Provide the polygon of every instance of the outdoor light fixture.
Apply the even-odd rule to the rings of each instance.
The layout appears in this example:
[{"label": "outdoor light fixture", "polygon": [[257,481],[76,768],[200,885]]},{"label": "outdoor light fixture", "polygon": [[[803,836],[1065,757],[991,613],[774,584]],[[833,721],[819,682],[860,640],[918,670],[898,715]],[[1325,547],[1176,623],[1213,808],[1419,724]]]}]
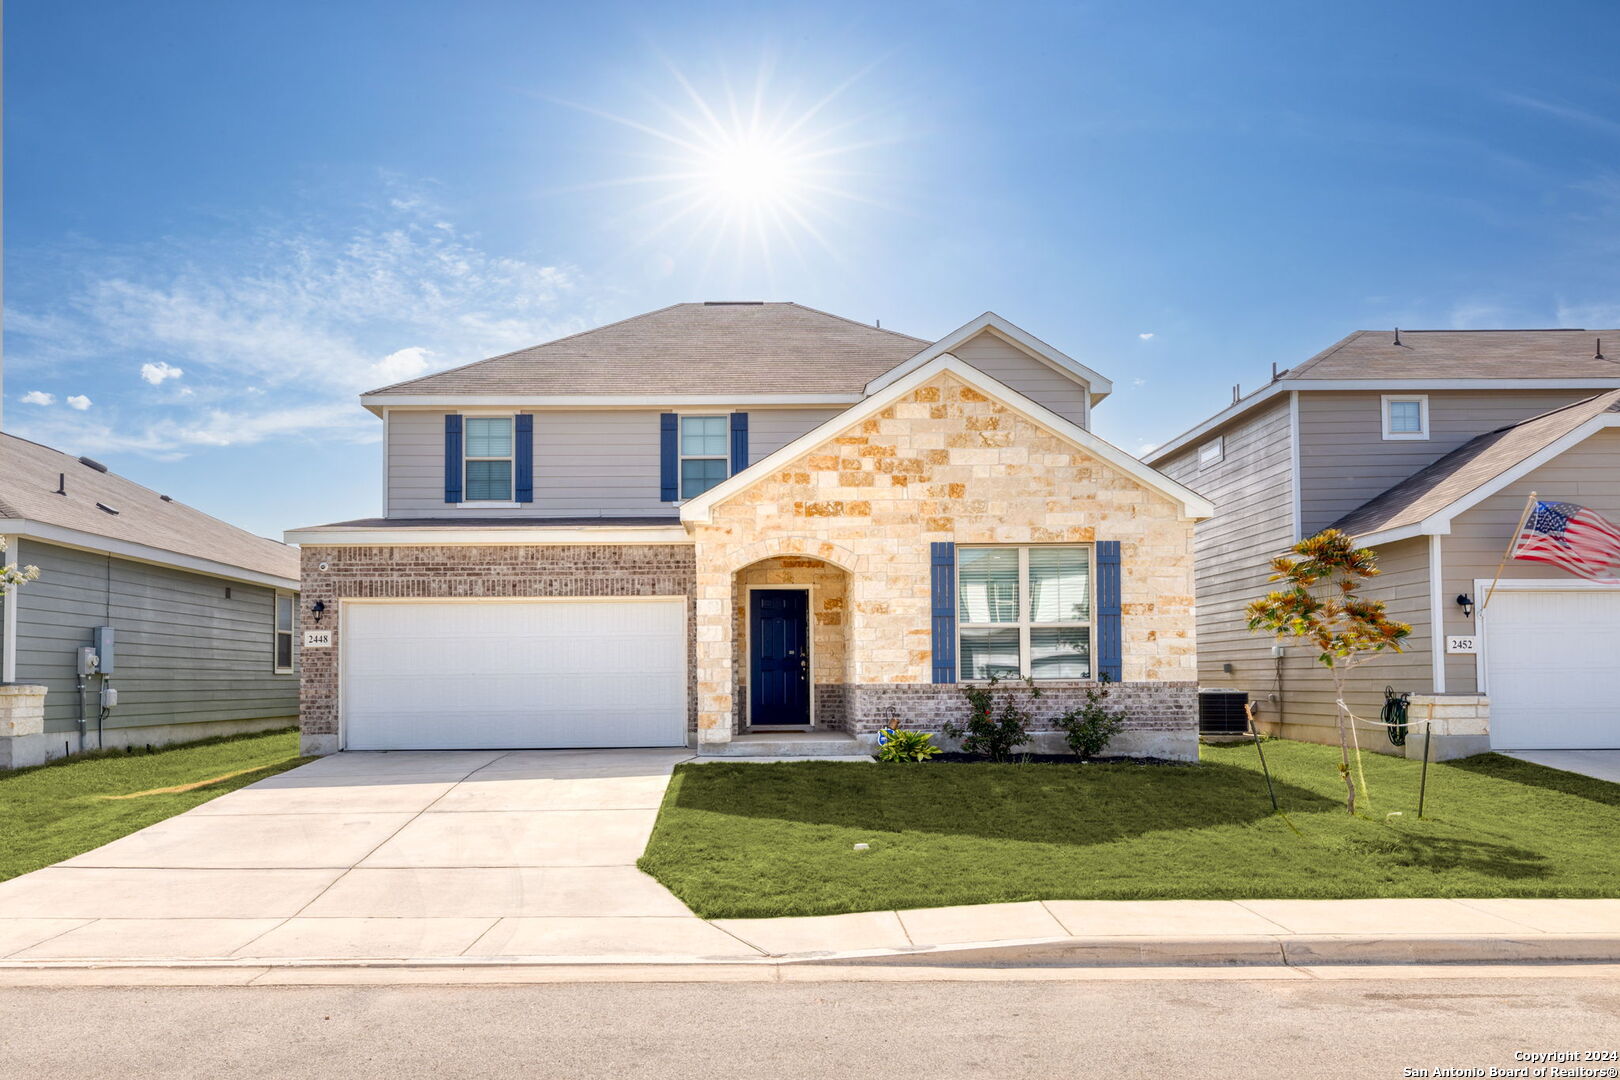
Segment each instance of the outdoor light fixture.
[{"label": "outdoor light fixture", "polygon": [[322,600],[317,600],[310,608],[316,622],[319,623],[327,607]]},{"label": "outdoor light fixture", "polygon": [[1459,594],[1456,598],[1455,602],[1461,607],[1465,618],[1472,618],[1474,611],[1474,602],[1471,597],[1465,594]]}]

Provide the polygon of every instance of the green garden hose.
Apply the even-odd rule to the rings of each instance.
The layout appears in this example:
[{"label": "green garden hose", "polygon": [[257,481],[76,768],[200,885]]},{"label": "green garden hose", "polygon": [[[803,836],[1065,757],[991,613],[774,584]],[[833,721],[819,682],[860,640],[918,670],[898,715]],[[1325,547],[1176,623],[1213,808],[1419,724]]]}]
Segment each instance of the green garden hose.
[{"label": "green garden hose", "polygon": [[1390,686],[1385,687],[1385,702],[1381,711],[1381,720],[1385,724],[1388,737],[1392,745],[1405,746],[1410,693],[1398,693]]}]

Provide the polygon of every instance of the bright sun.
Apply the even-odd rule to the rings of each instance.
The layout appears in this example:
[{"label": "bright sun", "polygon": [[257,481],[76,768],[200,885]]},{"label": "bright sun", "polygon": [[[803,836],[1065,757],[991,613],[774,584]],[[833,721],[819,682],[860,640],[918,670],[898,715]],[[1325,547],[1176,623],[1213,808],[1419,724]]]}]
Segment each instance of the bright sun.
[{"label": "bright sun", "polygon": [[765,68],[748,92],[739,94],[726,82],[717,94],[705,95],[677,70],[671,72],[682,93],[652,97],[660,118],[651,122],[585,109],[654,140],[652,147],[636,151],[637,157],[656,163],[648,172],[611,181],[601,186],[644,185],[656,193],[637,209],[643,242],[664,247],[677,257],[682,249],[706,249],[710,264],[750,252],[768,267],[779,251],[801,256],[804,240],[832,251],[822,227],[838,219],[839,204],[870,201],[849,188],[850,179],[872,173],[867,153],[884,140],[849,138],[853,129],[866,126],[863,117],[834,116],[839,100],[858,75],[815,98],[770,92]]}]

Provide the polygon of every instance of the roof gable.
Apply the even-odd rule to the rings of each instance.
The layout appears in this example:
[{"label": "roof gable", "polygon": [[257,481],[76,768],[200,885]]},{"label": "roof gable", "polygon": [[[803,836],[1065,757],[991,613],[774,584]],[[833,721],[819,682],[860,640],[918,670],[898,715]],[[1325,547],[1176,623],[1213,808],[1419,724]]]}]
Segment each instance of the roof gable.
[{"label": "roof gable", "polygon": [[1184,516],[1195,519],[1211,517],[1215,509],[1208,500],[1123,451],[947,352],[899,378],[850,408],[682,506],[681,519],[684,523],[708,523],[714,507],[742,492],[805,453],[870,418],[945,371],[988,396],[1178,504]]},{"label": "roof gable", "polygon": [[1094,405],[1113,391],[1110,380],[1023,330],[993,312],[986,312],[866,384],[865,392],[871,394],[883,389],[941,356],[951,352],[978,335],[990,333],[1016,347],[1035,359],[1089,387],[1090,403]]}]

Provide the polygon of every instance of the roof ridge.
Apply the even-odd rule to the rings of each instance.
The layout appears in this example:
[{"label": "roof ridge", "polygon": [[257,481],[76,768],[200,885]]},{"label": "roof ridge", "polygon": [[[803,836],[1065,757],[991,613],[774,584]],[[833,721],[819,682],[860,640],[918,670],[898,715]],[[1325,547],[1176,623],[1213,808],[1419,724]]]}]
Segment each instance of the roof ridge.
[{"label": "roof ridge", "polygon": [[1279,380],[1286,378],[1291,379],[1299,377],[1299,373],[1310,369],[1342,349],[1352,341],[1365,334],[1376,332],[1367,330],[1356,330],[1347,335],[1342,339],[1280,375]]}]

